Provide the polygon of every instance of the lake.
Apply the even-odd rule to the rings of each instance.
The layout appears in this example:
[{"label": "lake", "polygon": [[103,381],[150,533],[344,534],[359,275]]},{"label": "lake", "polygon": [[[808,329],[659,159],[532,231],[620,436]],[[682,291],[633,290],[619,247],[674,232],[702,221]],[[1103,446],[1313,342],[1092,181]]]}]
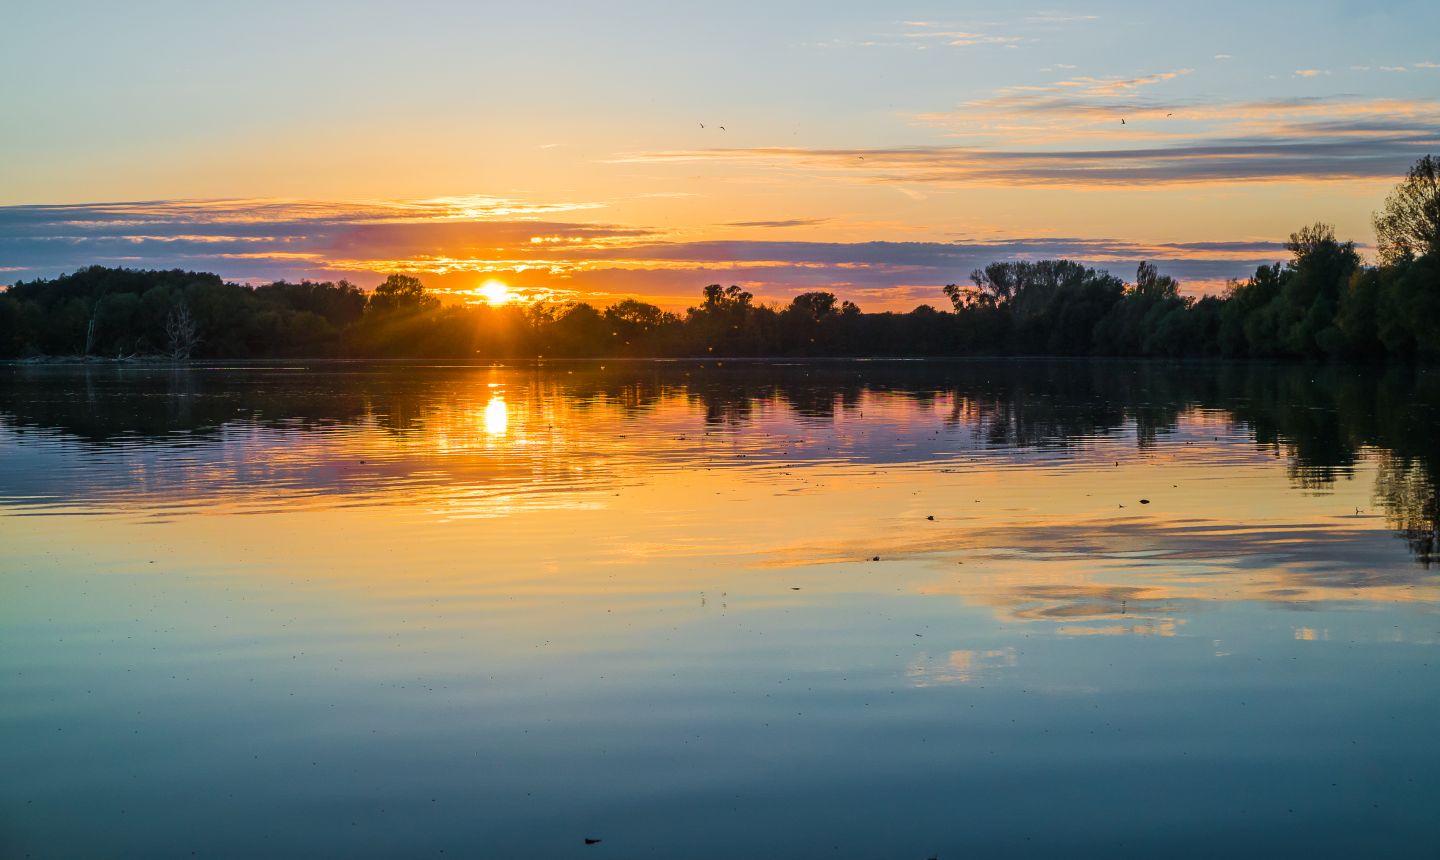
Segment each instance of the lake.
[{"label": "lake", "polygon": [[312,363],[0,368],[0,857],[600,857],[1433,856],[1440,841],[1440,575],[1436,562],[1440,457],[1440,372],[1398,369],[1016,360],[936,362],[611,362],[497,366]]}]

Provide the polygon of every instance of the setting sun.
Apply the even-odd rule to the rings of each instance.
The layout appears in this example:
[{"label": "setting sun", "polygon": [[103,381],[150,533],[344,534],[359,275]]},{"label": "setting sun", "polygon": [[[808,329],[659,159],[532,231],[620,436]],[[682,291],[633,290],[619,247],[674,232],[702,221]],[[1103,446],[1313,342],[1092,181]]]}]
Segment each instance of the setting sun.
[{"label": "setting sun", "polygon": [[492,279],[485,282],[478,290],[479,295],[492,305],[501,305],[516,299],[515,295],[511,293],[507,285],[501,281]]}]

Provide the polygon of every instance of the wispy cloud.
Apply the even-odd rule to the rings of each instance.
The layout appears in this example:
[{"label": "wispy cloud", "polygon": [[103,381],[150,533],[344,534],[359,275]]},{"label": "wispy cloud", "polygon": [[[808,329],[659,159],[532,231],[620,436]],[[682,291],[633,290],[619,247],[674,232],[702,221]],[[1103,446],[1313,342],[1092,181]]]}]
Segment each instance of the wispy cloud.
[{"label": "wispy cloud", "polygon": [[1351,71],[1370,72],[1405,73],[1415,70],[1423,71],[1427,70],[1440,69],[1440,64],[1429,62],[1417,62],[1408,66],[1399,64],[1383,65],[1353,65],[1349,67]]},{"label": "wispy cloud", "polygon": [[826,223],[830,219],[820,218],[802,219],[766,220],[730,222],[723,226],[746,228],[768,228],[775,229],[816,226]]},{"label": "wispy cloud", "polygon": [[1011,92],[1054,92],[1075,91],[1090,96],[1114,96],[1132,93],[1143,88],[1166,82],[1191,73],[1192,69],[1181,69],[1133,77],[1077,77],[1059,81],[1046,86],[1027,86],[1007,88]]},{"label": "wispy cloud", "polygon": [[628,160],[645,162],[746,161],[778,167],[796,166],[866,182],[940,183],[959,185],[1046,185],[1074,187],[1175,185],[1195,183],[1335,180],[1398,176],[1416,158],[1440,145],[1440,123],[1413,124],[1360,121],[1289,127],[1285,136],[1223,139],[1182,145],[1123,148],[1049,150],[997,150],[966,147],[927,146],[881,149],[837,149],[765,148],[661,152],[632,155]]},{"label": "wispy cloud", "polygon": [[[923,113],[915,117],[922,124],[950,126],[971,138],[992,135],[1013,139],[1025,135],[1029,144],[1043,142],[1044,128],[1060,124],[1068,140],[1075,125],[1066,121],[1085,116],[1115,124],[1135,111],[1163,104],[1146,94],[1147,90],[1191,74],[1191,69],[1178,69],[1128,77],[1075,76],[1039,85],[1018,85],[1001,88],[992,96],[963,103],[952,111]],[[1132,128],[1128,137],[1135,136]]]},{"label": "wispy cloud", "polygon": [[293,222],[395,223],[429,223],[439,221],[512,220],[538,219],[542,216],[605,208],[604,202],[535,202],[481,195],[468,195],[404,201],[363,201],[343,204],[287,199],[240,199],[172,200],[66,205],[0,207],[0,231],[13,226],[17,214],[44,213],[58,223],[91,223],[125,227],[147,223],[242,224],[267,224]]},{"label": "wispy cloud", "polygon": [[1044,25],[1060,25],[1092,22],[1099,20],[1099,16],[1088,14],[1078,14],[1049,11],[1042,11],[1028,16],[1023,19],[1027,24]]},{"label": "wispy cloud", "polygon": [[[765,147],[637,152],[616,156],[615,163],[729,162],[798,171],[840,181],[888,185],[907,194],[926,184],[1011,186],[1045,185],[1071,188],[1372,179],[1400,175],[1415,159],[1440,146],[1440,100],[1311,96],[1241,101],[1165,96],[1175,82],[1194,73],[1190,68],[1179,68],[1126,76],[1069,76],[1047,83],[1010,86],[947,111],[915,115],[915,122],[940,129],[956,141],[952,144],[854,148]],[[1302,70],[1296,74],[1322,76],[1321,70]]]},{"label": "wispy cloud", "polygon": [[575,247],[635,239],[648,231],[610,225],[544,221],[538,215],[595,208],[597,204],[537,204],[493,198],[458,197],[419,201],[339,203],[289,200],[191,200],[69,205],[29,205],[0,207],[0,258],[23,263],[23,272],[45,274],[93,263],[124,265],[211,266],[227,276],[250,280],[301,275],[333,269],[335,261],[362,257],[394,259],[424,253],[475,255],[493,253],[497,247],[531,245],[536,238],[555,237]]},{"label": "wispy cloud", "polygon": [[[1056,12],[1039,12],[1028,15],[1009,17],[1002,21],[970,21],[919,19],[902,20],[896,23],[904,30],[836,38],[814,44],[819,47],[832,48],[909,47],[913,49],[924,50],[936,45],[957,48],[995,47],[1015,49],[1023,44],[1039,42],[1053,37],[1057,29],[1097,21],[1099,16]],[[1056,68],[1075,68],[1071,65],[1056,64]]]},{"label": "wispy cloud", "polygon": [[843,151],[834,156],[789,156],[807,165],[847,166],[856,181],[893,181],[1091,185],[1346,179],[1398,174],[1413,160],[1440,144],[1440,100],[1333,96],[1307,96],[1244,101],[1222,101],[1163,96],[1168,84],[1189,73],[1183,69],[1124,78],[1073,77],[1044,85],[1008,87],[987,98],[962,103],[952,110],[915,115],[916,122],[941,129],[957,141],[954,145]]},{"label": "wispy cloud", "polygon": [[927,26],[904,34],[907,38],[923,40],[936,40],[953,47],[968,47],[980,45],[1012,45],[1021,41],[1020,37],[973,32],[952,29],[938,30]]},{"label": "wispy cloud", "polygon": [[[1364,99],[1351,96],[1309,96],[1241,101],[1195,102],[1177,99],[1097,97],[1087,93],[1050,92],[1017,92],[966,103],[953,111],[922,114],[916,118],[924,123],[983,131],[993,126],[1016,135],[1023,131],[1031,142],[1037,139],[1031,133],[1051,127],[1069,134],[1088,124],[1103,124],[1118,140],[1127,139],[1108,126],[1122,115],[1132,119],[1173,119],[1195,123],[1181,132],[1165,132],[1174,136],[1232,135],[1241,130],[1248,134],[1275,133],[1294,123],[1361,118],[1385,118],[1406,122],[1431,122],[1440,119],[1440,100],[1386,98]],[[1123,134],[1132,138],[1137,131],[1153,130],[1128,129]]]}]

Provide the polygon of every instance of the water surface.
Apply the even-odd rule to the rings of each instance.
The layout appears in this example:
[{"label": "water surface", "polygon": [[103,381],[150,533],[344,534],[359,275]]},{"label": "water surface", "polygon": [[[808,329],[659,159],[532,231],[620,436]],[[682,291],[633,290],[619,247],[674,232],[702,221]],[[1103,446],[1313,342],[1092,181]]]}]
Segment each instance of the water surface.
[{"label": "water surface", "polygon": [[965,856],[1427,856],[1440,842],[1440,781],[1437,547],[1440,385],[1433,372],[1087,362],[577,363],[541,367],[295,364],[137,368],[0,367],[0,856],[960,857]]}]

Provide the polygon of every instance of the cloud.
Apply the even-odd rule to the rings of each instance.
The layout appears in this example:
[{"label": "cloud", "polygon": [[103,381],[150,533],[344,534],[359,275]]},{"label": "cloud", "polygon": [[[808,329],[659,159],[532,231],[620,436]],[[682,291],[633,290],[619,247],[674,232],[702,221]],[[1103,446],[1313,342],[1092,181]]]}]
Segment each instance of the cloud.
[{"label": "cloud", "polygon": [[[1118,99],[1134,101],[1142,89],[1174,80],[1192,73],[1193,69],[1178,69],[1138,76],[1119,76],[1109,77],[1077,76],[1039,85],[1019,85],[1000,88],[993,97],[965,103],[962,107],[969,109],[1003,106],[1028,99],[1041,99],[1048,96],[1057,100]],[[1056,63],[1056,68],[1073,69],[1074,67]]]},{"label": "cloud", "polygon": [[[908,309],[920,302],[943,305],[942,284],[964,280],[970,271],[997,260],[1066,257],[1129,274],[1140,260],[1152,260],[1193,287],[1213,287],[1285,255],[1274,243],[1242,241],[1151,243],[1044,236],[946,242],[841,242],[740,239],[679,240],[645,227],[546,220],[453,219],[444,205],[430,221],[417,220],[411,204],[226,201],[155,201],[85,205],[0,207],[0,256],[21,280],[54,275],[93,264],[214,271],[233,281],[345,277],[370,286],[392,271],[418,272],[431,287],[464,293],[484,278],[499,277],[517,289],[606,300],[633,294],[674,308],[693,301],[699,287],[712,282],[741,283],[766,300],[785,301],[797,292],[821,288],[864,299],[872,309]],[[808,226],[822,219],[736,222],[738,229]]]},{"label": "cloud", "polygon": [[730,222],[724,226],[748,228],[787,228],[807,226],[815,226],[826,223],[831,219],[819,218],[811,219],[797,219],[748,221]]},{"label": "cloud", "polygon": [[243,225],[285,223],[428,223],[451,221],[537,219],[541,216],[603,208],[607,204],[596,202],[565,202],[533,203],[515,199],[476,195],[413,200],[342,203],[273,199],[162,200],[72,205],[0,206],[0,229],[32,222],[38,213],[44,221],[60,224],[107,224],[119,229],[145,223],[178,223]]},{"label": "cloud", "polygon": [[[1440,101],[1421,99],[1363,99],[1351,96],[1308,96],[1245,101],[1192,101],[1125,94],[1102,95],[1092,92],[1063,91],[1052,88],[1034,88],[1028,91],[1005,91],[991,97],[964,103],[951,112],[919,114],[916,121],[943,128],[963,130],[963,135],[978,140],[992,138],[1032,145],[1051,139],[1072,141],[1081,136],[1131,142],[1138,138],[1194,141],[1242,136],[1253,137],[1284,135],[1302,123],[1369,117],[1385,117],[1429,126],[1440,120]],[[1127,129],[1118,129],[1118,118],[1127,118]],[[1157,122],[1137,125],[1137,120],[1153,120]]]},{"label": "cloud", "polygon": [[948,45],[954,47],[967,47],[979,45],[1009,45],[1020,41],[1019,37],[1004,36],[958,31],[925,31],[906,33],[906,37],[921,39],[935,39],[942,40]]},{"label": "cloud", "polygon": [[1019,37],[990,34],[954,28],[935,29],[942,26],[933,22],[917,21],[903,22],[913,29],[903,34],[905,38],[916,40],[932,40],[941,41],[952,47],[969,47],[981,45],[994,45],[1011,46],[1023,40]]},{"label": "cloud", "polygon": [[1311,69],[1303,69],[1294,71],[1294,76],[1302,78],[1310,78],[1329,75],[1331,73],[1327,70]]},{"label": "cloud", "polygon": [[343,261],[362,256],[368,259],[404,259],[416,256],[485,256],[504,246],[530,246],[535,238],[553,238],[574,247],[632,240],[648,232],[615,225],[544,221],[533,215],[590,208],[579,204],[531,204],[492,198],[447,198],[436,200],[377,203],[331,203],[274,200],[152,201],[82,205],[28,205],[0,207],[0,259],[15,261],[26,275],[51,274],[91,264],[209,268],[227,277],[253,281],[282,277],[320,276],[345,267]]},{"label": "cloud", "polygon": [[1099,20],[1098,16],[1086,14],[1071,14],[1059,12],[1042,11],[1024,18],[1025,23],[1039,25],[1050,25],[1084,23]]},{"label": "cloud", "polygon": [[[1028,15],[1007,17],[1004,21],[945,21],[918,19],[902,20],[896,23],[904,30],[891,29],[885,32],[867,35],[853,34],[810,44],[821,48],[864,48],[875,47],[926,50],[936,44],[955,48],[996,47],[1014,49],[1026,44],[1054,38],[1057,28],[1097,21],[1098,16],[1044,11]],[[1074,68],[1074,65],[1057,65],[1058,68]]]},{"label": "cloud", "polygon": [[[1115,135],[1120,119],[1133,116],[1135,112],[1159,108],[1173,111],[1178,104],[1176,100],[1160,101],[1150,91],[1194,73],[1191,69],[1182,68],[1140,75],[1111,77],[1075,76],[1037,85],[1023,85],[1000,88],[988,97],[963,102],[952,110],[917,114],[913,117],[919,124],[943,127],[954,137],[976,140],[994,139],[1030,147],[1051,139],[1073,141],[1077,131],[1089,135],[1104,126],[1106,135]],[[1133,141],[1140,133],[1133,126],[1125,130],[1124,139]]]},{"label": "cloud", "polygon": [[1440,146],[1440,101],[1424,99],[1367,99],[1350,96],[1309,96],[1247,101],[1190,101],[1156,98],[1142,91],[1187,73],[1179,70],[1128,78],[1075,78],[1042,87],[1009,88],[990,97],[965,103],[950,112],[918,115],[916,121],[948,130],[966,143],[892,147],[828,149],[785,147],[656,151],[624,154],[614,160],[623,163],[733,162],[783,170],[802,170],[829,180],[888,185],[906,194],[929,183],[956,186],[1043,185],[1072,188],[1379,179],[1399,176],[1418,158]]},{"label": "cloud", "polygon": [[1353,71],[1361,71],[1365,72],[1376,71],[1394,73],[1406,73],[1412,70],[1430,70],[1440,68],[1440,64],[1429,62],[1417,62],[1408,66],[1395,64],[1389,65],[1353,65],[1348,68]]},{"label": "cloud", "polygon": [[715,160],[748,161],[775,166],[796,166],[871,182],[934,183],[953,185],[1043,185],[1069,187],[1142,186],[1267,181],[1309,181],[1390,177],[1400,175],[1414,160],[1440,144],[1440,125],[1420,126],[1336,123],[1310,126],[1311,138],[1296,136],[1286,139],[1258,137],[1159,147],[1024,151],[931,146],[879,149],[837,149],[765,148],[660,152],[633,156],[633,161],[672,162]]},{"label": "cloud", "polygon": [[[1068,89],[1074,89],[1091,96],[1110,96],[1128,93],[1193,73],[1191,69],[1181,69],[1136,77],[1112,77],[1106,78],[1080,77],[1059,81],[1047,87],[1037,88],[1042,91],[1062,91]],[[1030,88],[1012,88],[1017,90]]]}]

